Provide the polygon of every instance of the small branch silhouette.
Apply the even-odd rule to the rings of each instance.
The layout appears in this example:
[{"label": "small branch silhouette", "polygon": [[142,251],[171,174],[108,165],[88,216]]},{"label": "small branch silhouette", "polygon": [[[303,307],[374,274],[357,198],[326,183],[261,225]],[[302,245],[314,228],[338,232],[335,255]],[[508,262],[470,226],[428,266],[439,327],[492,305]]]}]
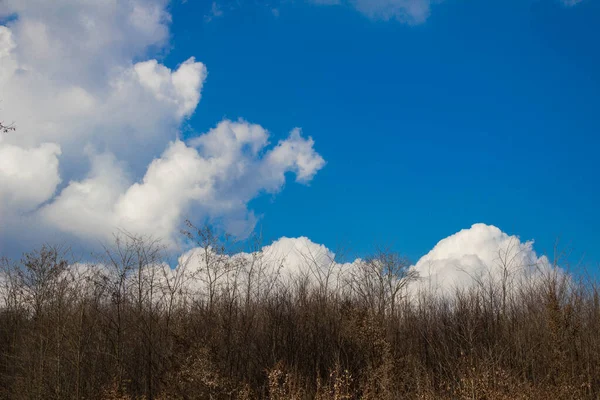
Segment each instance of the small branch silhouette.
[{"label": "small branch silhouette", "polygon": [[15,131],[16,129],[17,128],[13,125],[15,124],[6,125],[2,122],[0,120],[0,133],[7,133],[11,131]]}]

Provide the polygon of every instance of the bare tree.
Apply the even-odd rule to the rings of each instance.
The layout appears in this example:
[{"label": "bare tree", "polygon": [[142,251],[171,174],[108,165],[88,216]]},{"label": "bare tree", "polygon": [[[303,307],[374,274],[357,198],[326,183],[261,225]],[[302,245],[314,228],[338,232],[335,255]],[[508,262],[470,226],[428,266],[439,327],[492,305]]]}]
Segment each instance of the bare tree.
[{"label": "bare tree", "polygon": [[[202,398],[247,400],[260,398],[373,399],[400,398],[458,399],[475,398],[498,399],[521,398],[596,399],[600,397],[600,297],[596,281],[579,281],[560,267],[562,260],[515,288],[521,273],[516,269],[528,263],[508,247],[499,252],[495,275],[477,275],[478,285],[441,296],[432,291],[418,298],[404,297],[411,280],[416,278],[407,259],[391,251],[381,251],[351,266],[350,287],[334,285],[335,272],[327,273],[332,262],[309,253],[303,261],[319,287],[308,288],[302,276],[276,280],[282,260],[265,256],[258,241],[244,255],[230,256],[221,239],[208,233],[202,244],[222,255],[198,267],[215,267],[193,277],[184,259],[174,268],[164,262],[162,247],[158,241],[121,232],[95,264],[73,263],[61,250],[48,246],[24,255],[19,263],[0,259],[0,399],[187,399]],[[190,304],[190,298],[207,300]]]},{"label": "bare tree", "polygon": [[361,299],[373,310],[382,316],[387,309],[391,315],[395,315],[396,311],[396,306],[399,300],[402,290],[406,288],[408,284],[418,278],[418,272],[410,268],[411,265],[408,259],[395,252],[380,249],[372,256],[358,262],[357,269],[353,271],[352,282],[352,287]]},{"label": "bare tree", "polygon": [[[210,314],[213,310],[217,295],[222,286],[223,281],[234,269],[234,265],[227,252],[230,236],[226,235],[221,239],[211,226],[207,225],[199,228],[194,225],[191,221],[185,220],[186,227],[182,232],[184,236],[197,246],[197,253],[189,255],[192,257],[197,254],[199,264],[198,268],[190,278],[197,279],[207,291],[207,306]],[[184,262],[189,263],[191,259]]]}]

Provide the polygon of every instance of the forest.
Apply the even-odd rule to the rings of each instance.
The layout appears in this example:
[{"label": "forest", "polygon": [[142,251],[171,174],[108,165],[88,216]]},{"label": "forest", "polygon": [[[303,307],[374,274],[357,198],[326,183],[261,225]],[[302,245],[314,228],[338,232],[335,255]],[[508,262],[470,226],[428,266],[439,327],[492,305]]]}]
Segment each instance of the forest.
[{"label": "forest", "polygon": [[7,399],[365,399],[595,399],[600,397],[600,289],[592,279],[579,279],[560,267],[560,257],[544,272],[527,279],[513,279],[521,265],[512,265],[508,256],[497,274],[475,279],[470,287],[443,293],[411,287],[420,280],[407,259],[392,251],[380,251],[353,264],[321,261],[306,253],[297,275],[281,272],[282,260],[264,255],[258,242],[242,254],[236,250],[236,244],[207,227],[198,228],[188,222],[182,234],[196,249],[174,262],[159,240],[122,233],[85,263],[66,247],[48,245],[24,254],[21,260],[2,259],[0,273],[0,398]]}]

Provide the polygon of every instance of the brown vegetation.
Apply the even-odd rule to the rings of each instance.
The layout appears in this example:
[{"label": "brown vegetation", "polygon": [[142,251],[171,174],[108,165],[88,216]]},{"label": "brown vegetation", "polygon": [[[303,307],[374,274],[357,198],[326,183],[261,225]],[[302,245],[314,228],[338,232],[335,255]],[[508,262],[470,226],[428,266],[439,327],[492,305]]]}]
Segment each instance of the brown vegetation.
[{"label": "brown vegetation", "polygon": [[2,260],[0,312],[0,399],[310,399],[329,400],[360,399],[600,399],[600,298],[596,285],[574,281],[555,270],[538,280],[505,284],[496,290],[482,281],[470,291],[458,291],[452,296],[406,295],[407,283],[415,277],[405,260],[392,253],[379,253],[353,272],[348,282],[332,284],[333,275],[310,282],[305,279],[274,285],[278,266],[266,265],[258,250],[241,261],[227,256],[226,249],[208,229],[196,230],[191,225],[189,235],[205,250],[204,264],[192,273],[183,264],[174,270],[164,263],[160,242],[121,235],[94,265],[74,264],[60,248],[45,247],[25,255],[19,263]]}]

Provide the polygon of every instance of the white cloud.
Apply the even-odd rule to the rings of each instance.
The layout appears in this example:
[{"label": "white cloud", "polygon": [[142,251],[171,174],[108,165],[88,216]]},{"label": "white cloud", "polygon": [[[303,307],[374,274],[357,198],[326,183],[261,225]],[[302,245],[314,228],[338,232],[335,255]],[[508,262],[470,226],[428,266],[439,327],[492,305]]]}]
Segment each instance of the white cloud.
[{"label": "white cloud", "polygon": [[348,4],[371,19],[388,21],[394,19],[403,23],[414,25],[424,23],[430,15],[432,3],[442,1],[440,0],[306,0],[310,3],[320,5],[333,5]]},{"label": "white cloud", "polygon": [[[335,253],[323,245],[318,244],[305,237],[293,238],[284,237],[251,253],[242,252],[230,255],[215,252],[212,247],[191,249],[180,256],[176,267],[172,268],[163,263],[152,263],[143,272],[145,276],[165,283],[169,279],[171,286],[178,284],[178,296],[200,296],[206,299],[211,286],[215,295],[221,294],[223,289],[238,300],[248,294],[252,296],[263,296],[278,290],[295,290],[295,283],[304,282],[309,290],[323,290],[323,293],[348,295],[365,300],[370,295],[376,296],[368,300],[370,306],[378,307],[382,299],[384,307],[389,306],[391,293],[387,286],[379,288],[380,280],[370,274],[374,270],[364,269],[365,261],[359,258],[350,263],[340,263]],[[401,296],[415,294],[419,289],[431,294],[451,294],[455,288],[467,288],[477,284],[478,277],[482,277],[493,283],[508,268],[510,275],[509,285],[521,282],[535,284],[540,282],[538,278],[549,272],[551,268],[545,256],[537,256],[531,242],[522,242],[515,236],[510,236],[493,226],[475,223],[470,229],[465,229],[442,240],[427,254],[411,267],[421,272],[421,279],[410,283]],[[110,269],[101,261],[93,269],[90,264],[75,264],[69,272],[81,276],[90,276],[95,273],[110,274]],[[134,248],[143,242],[130,242],[121,249]],[[135,280],[138,274],[133,274],[128,277]],[[84,281],[80,290],[86,290]],[[0,273],[0,286],[4,277]],[[108,160],[98,160],[100,164]]]},{"label": "white cloud", "polygon": [[[282,289],[293,290],[295,282],[304,281],[313,289],[318,288],[333,292],[352,293],[360,299],[365,294],[361,289],[381,295],[376,288],[380,281],[362,258],[346,263],[341,263],[330,249],[305,237],[293,238],[283,237],[253,253],[238,253],[231,256],[218,256],[210,249],[194,248],[180,257],[178,268],[185,268],[188,275],[198,278],[190,281],[192,292],[206,289],[206,279],[201,279],[206,273],[207,259],[212,261],[212,276],[222,275],[214,285],[243,288],[247,286],[250,279],[254,285],[259,282],[273,290]],[[531,241],[521,242],[518,237],[508,235],[496,227],[483,224],[475,224],[470,229],[465,229],[442,240],[427,254],[408,269],[420,273],[419,279],[409,283],[402,295],[414,296],[419,293],[440,294],[453,294],[455,289],[466,289],[477,286],[480,281],[488,290],[490,284],[497,286],[504,275],[509,291],[518,288],[520,284],[536,284],[552,270],[546,256],[537,256]],[[384,294],[383,303],[389,305],[391,292]],[[382,290],[390,289],[386,285]],[[241,270],[235,265],[242,265]]]},{"label": "white cloud", "polygon": [[[314,151],[311,139],[303,139],[297,130],[292,131],[290,137],[262,155],[268,143],[268,134],[262,127],[244,122],[223,121],[208,133],[192,140],[190,145],[178,140],[170,143],[164,153],[150,164],[141,182],[130,183],[114,156],[107,154],[93,157],[93,168],[85,180],[71,182],[54,201],[42,210],[43,216],[62,229],[77,234],[87,234],[108,238],[117,226],[133,232],[163,237],[172,245],[182,219],[193,209],[195,218],[224,218],[228,232],[241,235],[254,226],[253,214],[247,210],[246,204],[264,190],[275,192],[281,189],[285,181],[284,172],[295,171],[299,181],[305,181],[314,175],[324,164],[323,159]],[[282,149],[288,150],[281,159]]]},{"label": "white cloud", "polygon": [[[42,142],[53,142],[61,146],[64,158],[70,159],[87,143],[121,152],[128,156],[143,153],[138,158],[148,158],[144,152],[127,150],[140,144],[158,150],[174,137],[182,118],[190,115],[198,101],[206,72],[204,66],[190,59],[173,72],[152,60],[135,64],[133,60],[144,56],[151,47],[164,45],[168,36],[168,14],[163,1],[113,1],[107,2],[64,0],[49,2],[29,0],[3,2],[4,13],[16,13],[19,17],[0,28],[2,64],[0,68],[0,84],[3,116],[18,122],[19,134],[6,139],[11,144],[26,147],[35,146]],[[122,146],[125,141],[132,146]]]},{"label": "white cloud", "polygon": [[[306,282],[312,288],[325,287],[329,290],[335,290],[340,289],[343,281],[342,270],[351,268],[349,264],[341,264],[336,261],[335,254],[324,246],[315,243],[306,237],[292,238],[283,237],[253,253],[237,253],[230,256],[217,254],[211,249],[194,248],[183,254],[178,261],[178,265],[174,270],[177,275],[183,268],[187,276],[192,278],[187,281],[191,292],[206,292],[209,279],[217,287],[235,287],[239,290],[244,290],[252,285],[255,292],[263,292],[269,290],[293,290],[294,283]],[[207,274],[210,267],[210,273],[211,279]],[[216,275],[220,277],[215,281]]]},{"label": "white cloud", "polygon": [[569,7],[574,6],[582,2],[584,0],[561,0],[561,1],[564,5]]},{"label": "white cloud", "polygon": [[103,86],[107,74],[112,67],[127,65],[135,58],[145,56],[150,46],[163,46],[168,38],[168,23],[171,17],[166,10],[166,0],[97,1],[91,0],[58,0],[50,2],[43,0],[3,0],[0,14],[16,14],[18,19],[8,24],[18,40],[17,57],[21,63],[34,69],[43,66],[44,74],[58,80],[72,84],[89,84],[96,80]]},{"label": "white cloud", "polygon": [[[439,2],[444,0],[304,0],[305,2],[319,6],[338,6],[343,5],[351,7],[370,18],[376,20],[396,20],[406,24],[417,25],[425,22],[430,14],[432,4]],[[215,18],[223,16],[223,6],[226,5],[228,10],[232,10],[241,7],[243,3],[226,1],[221,0],[220,2],[213,2],[210,9],[205,17],[205,21],[209,22]],[[275,17],[278,17],[280,12],[278,8],[269,7]],[[284,0],[276,1],[267,4],[270,5],[276,5],[285,4]]]},{"label": "white cloud", "polygon": [[58,145],[50,143],[45,143],[33,148],[26,149],[11,145],[3,145],[0,136],[0,216],[2,216],[4,207],[18,212],[33,209],[52,196],[61,180],[58,171],[58,157],[62,154]]},{"label": "white cloud", "polygon": [[[372,19],[377,20],[394,20],[411,25],[416,25],[424,23],[430,16],[432,6],[444,0],[344,0],[307,0],[312,4],[327,5],[350,4],[360,12]],[[558,0],[567,7],[575,6],[584,0]]]},{"label": "white cloud", "polygon": [[296,173],[298,182],[309,182],[314,176],[324,165],[324,160],[320,155],[316,154],[313,148],[314,142],[311,137],[307,140],[302,138],[300,129],[296,128],[291,133],[288,139],[279,142],[276,148],[266,156],[267,168],[264,172],[269,173],[274,181],[282,184],[285,178],[283,173],[290,170]]},{"label": "white cloud", "polygon": [[[509,236],[493,226],[476,224],[442,240],[412,267],[422,273],[421,280],[411,281],[405,289],[397,293],[387,285],[386,276],[381,281],[364,260],[358,259],[350,263],[340,264],[331,250],[304,237],[294,238],[281,238],[251,253],[242,252],[231,255],[216,252],[212,247],[191,249],[180,256],[177,265],[173,268],[158,259],[146,266],[141,273],[146,282],[153,281],[163,290],[170,288],[175,295],[174,301],[209,300],[211,291],[214,296],[228,295],[239,301],[244,301],[245,297],[260,298],[282,291],[295,292],[298,283],[304,283],[309,291],[315,290],[328,295],[350,296],[376,309],[389,309],[392,297],[419,301],[418,293],[439,295],[452,294],[455,288],[467,288],[476,285],[478,275],[488,280],[484,282],[498,285],[497,279],[504,270],[503,264],[509,267],[508,300],[510,304],[512,294],[518,294],[519,283],[534,285],[547,282],[538,280],[551,270],[547,259],[536,255],[531,242],[522,242],[515,236]],[[80,277],[92,278],[97,274],[109,276],[116,272],[108,260],[101,257],[96,264],[75,264],[64,273]],[[149,246],[149,241],[128,241],[124,235],[120,237],[126,241],[121,243],[120,252],[113,248],[113,255],[127,259],[134,257],[137,246]],[[69,279],[70,284],[82,293],[94,291],[93,279]],[[139,276],[135,273],[127,275],[133,284]],[[0,270],[0,292],[6,278]],[[164,301],[164,297],[158,292],[154,301]],[[488,299],[489,292],[483,292],[484,298]],[[102,164],[106,159],[97,161]]]},{"label": "white cloud", "polygon": [[[522,242],[518,236],[508,235],[495,226],[479,223],[439,241],[430,252],[419,259],[410,269],[419,273],[419,279],[408,286],[411,291],[430,290],[449,293],[456,289],[467,289],[481,282],[498,282],[506,272],[509,283],[515,284],[543,276],[552,268],[546,256],[538,256],[533,247],[533,241]],[[319,270],[325,271],[335,259],[335,254],[325,247],[314,243],[305,238],[293,239],[284,238],[265,248],[265,253],[285,255],[286,261],[285,268],[291,271],[306,271],[308,261],[320,266]],[[337,276],[348,280],[352,273],[364,260],[358,259],[350,263],[336,265],[340,272]]]},{"label": "white cloud", "polygon": [[[426,22],[431,13],[432,6],[445,0],[304,0],[312,4],[321,5],[349,5],[368,17],[374,20],[383,20],[385,21],[394,20],[411,25],[418,25]],[[575,6],[585,0],[558,0],[564,5],[568,7]]]},{"label": "white cloud", "polygon": [[[298,129],[269,151],[268,134],[262,127],[244,122],[224,121],[211,131],[187,144],[178,140],[180,125],[196,111],[207,74],[206,66],[191,57],[172,69],[147,56],[168,46],[170,17],[166,0],[126,0],[100,1],[60,0],[53,2],[38,0],[7,0],[0,4],[0,15],[17,15],[4,26],[0,26],[0,74],[1,118],[17,122],[17,131],[3,136],[0,147],[0,216],[5,226],[21,226],[21,232],[35,226],[47,233],[58,230],[90,239],[104,239],[117,228],[161,236],[172,243],[182,219],[191,211],[199,218],[219,219],[230,229],[242,234],[252,227],[255,219],[246,203],[264,191],[277,192],[284,186],[286,171],[295,173],[299,182],[307,183],[325,162],[314,150],[312,139],[302,137]],[[0,230],[0,243],[8,233]],[[10,229],[10,235],[19,235],[17,231]]]},{"label": "white cloud", "polygon": [[545,256],[538,256],[533,248],[533,241],[521,242],[517,236],[510,236],[494,226],[483,224],[475,224],[471,228],[463,230],[442,240],[427,254],[420,259],[412,268],[418,272],[421,278],[420,287],[438,290],[445,292],[456,288],[463,289],[471,287],[479,280],[484,281],[498,281],[506,273],[507,279],[514,283],[527,278],[533,278],[542,274],[550,268],[549,262]]},{"label": "white cloud", "polygon": [[189,117],[194,111],[200,99],[200,91],[206,76],[206,69],[203,64],[196,62],[193,57],[186,61],[174,72],[154,60],[138,63],[134,65],[134,69],[137,79],[142,87],[146,89],[154,96],[157,101],[173,105],[175,110],[175,114],[178,118]]},{"label": "white cloud", "polygon": [[412,24],[420,24],[426,21],[430,14],[432,0],[351,0],[351,3],[355,6],[357,10],[374,19],[381,19],[386,20],[395,19],[401,22]]},{"label": "white cloud", "polygon": [[210,11],[205,17],[205,21],[209,22],[216,18],[223,16],[223,12],[219,4],[215,1],[213,1]]},{"label": "white cloud", "polygon": [[280,273],[283,277],[285,281],[300,277],[307,277],[314,280],[326,275],[330,272],[334,272],[336,278],[341,276],[337,273],[343,264],[336,262],[336,254],[323,245],[317,244],[305,237],[293,238],[284,237],[277,240],[270,245],[263,247],[263,251],[267,262],[275,263],[280,265],[281,269]]},{"label": "white cloud", "polygon": [[122,192],[128,187],[129,181],[122,168],[112,154],[107,153],[99,155],[95,154],[91,155],[91,168],[86,179],[70,182],[54,200],[39,211],[42,219],[58,229],[91,239],[99,238],[106,239],[117,227],[117,222],[112,212],[112,208]]}]

